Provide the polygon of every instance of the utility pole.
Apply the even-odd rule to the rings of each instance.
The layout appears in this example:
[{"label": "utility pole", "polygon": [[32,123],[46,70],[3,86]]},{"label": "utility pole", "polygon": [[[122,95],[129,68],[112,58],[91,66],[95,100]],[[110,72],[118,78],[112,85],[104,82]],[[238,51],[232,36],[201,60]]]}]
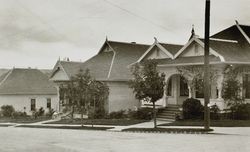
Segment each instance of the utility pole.
[{"label": "utility pole", "polygon": [[210,24],[210,0],[206,0],[205,11],[205,41],[204,58],[204,129],[209,129],[210,127],[210,110],[208,106],[210,98],[210,83],[209,85],[210,77],[209,60],[209,42]]}]

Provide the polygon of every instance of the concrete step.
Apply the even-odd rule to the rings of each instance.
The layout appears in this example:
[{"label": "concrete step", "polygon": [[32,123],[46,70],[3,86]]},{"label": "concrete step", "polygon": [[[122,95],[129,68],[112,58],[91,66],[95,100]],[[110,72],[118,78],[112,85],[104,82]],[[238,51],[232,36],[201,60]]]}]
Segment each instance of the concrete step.
[{"label": "concrete step", "polygon": [[157,118],[170,119],[171,119],[175,120],[175,116],[164,116],[161,115],[157,116]]},{"label": "concrete step", "polygon": [[170,122],[174,122],[176,120],[172,119],[162,118],[157,118],[157,120],[162,121]]}]

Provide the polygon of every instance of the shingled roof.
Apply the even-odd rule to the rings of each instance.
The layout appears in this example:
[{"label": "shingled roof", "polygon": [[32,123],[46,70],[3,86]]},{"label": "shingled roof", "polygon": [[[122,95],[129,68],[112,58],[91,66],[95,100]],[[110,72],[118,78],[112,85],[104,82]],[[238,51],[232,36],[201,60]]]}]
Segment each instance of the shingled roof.
[{"label": "shingled roof", "polygon": [[[106,40],[99,52],[99,53],[85,62],[58,61],[52,73],[52,77],[59,69],[59,65],[66,74],[68,78],[74,76],[78,73],[80,69],[84,70],[88,68],[92,76],[98,80],[107,81],[126,81],[132,78],[130,70],[130,65],[142,61],[146,56],[152,49],[156,44],[165,49],[175,57],[173,58],[168,58],[156,59],[160,65],[169,65],[171,66],[183,64],[201,64],[204,60],[202,56],[184,57],[179,57],[179,52],[184,51],[186,46],[192,45],[192,41],[197,40],[199,44],[203,45],[203,39],[199,39],[198,37],[194,37],[185,45],[170,44],[164,43],[160,43],[155,39],[155,43],[148,45],[142,44],[111,41]],[[250,36],[250,26],[239,25],[237,21],[236,24],[226,29],[211,36],[210,42],[210,46],[215,56],[210,56],[210,61],[214,63],[250,64],[250,46],[242,43],[248,44],[248,36]]]},{"label": "shingled roof", "polygon": [[[76,75],[79,71],[80,69],[84,70],[86,69],[90,69],[90,74],[98,80],[127,80],[131,78],[131,74],[130,72],[129,65],[137,61],[147,49],[148,49],[149,45],[122,42],[110,41],[104,42],[109,45],[113,51],[104,51],[102,50],[96,55],[85,62],[81,62],[61,61],[57,61],[60,63],[56,63],[61,65],[69,78],[72,76]],[[55,67],[53,73],[55,72],[56,66]]]},{"label": "shingled roof", "polygon": [[56,95],[57,91],[53,82],[50,82],[48,77],[38,69],[27,69],[15,68],[11,70],[1,76],[0,79],[0,94],[5,95],[10,94],[35,95]]},{"label": "shingled roof", "polygon": [[182,45],[174,44],[160,43],[159,44],[161,45],[173,55],[174,55],[184,46]]},{"label": "shingled roof", "polygon": [[249,39],[250,35],[250,26],[242,25],[238,24],[238,22],[236,22],[236,25],[234,25],[223,30],[211,36],[211,38],[223,39],[228,40],[235,40],[239,42],[240,43],[248,43],[246,39],[242,33],[239,29],[240,27],[244,33],[248,36]]},{"label": "shingled roof", "polygon": [[[211,48],[217,52],[221,55],[222,55],[225,60],[226,64],[228,61],[228,63],[232,62],[233,63],[250,63],[250,47],[245,45],[241,45],[241,43],[235,42],[226,41],[214,40],[210,40],[210,48]],[[204,39],[200,39],[200,40],[204,42]]]}]

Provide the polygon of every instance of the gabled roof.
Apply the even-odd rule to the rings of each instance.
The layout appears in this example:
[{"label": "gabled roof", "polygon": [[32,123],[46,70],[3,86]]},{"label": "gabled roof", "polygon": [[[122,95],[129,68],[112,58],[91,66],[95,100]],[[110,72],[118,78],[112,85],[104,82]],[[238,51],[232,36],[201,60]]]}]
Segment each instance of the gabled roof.
[{"label": "gabled roof", "polygon": [[50,82],[48,77],[43,73],[39,70],[35,69],[24,69],[14,68],[1,76],[0,79],[0,94],[4,95],[11,94],[33,95],[56,95],[57,91],[53,82]]},{"label": "gabled roof", "polygon": [[241,45],[240,43],[228,42],[222,41],[210,40],[210,48],[211,48],[217,52],[221,55],[222,55],[225,61],[225,62],[230,63],[250,63],[250,48],[249,46]]},{"label": "gabled roof", "polygon": [[[108,42],[109,47],[112,47],[112,51],[108,51],[108,52],[100,50],[98,54],[88,60],[84,62],[58,61],[52,72],[55,73],[57,69],[59,64],[63,67],[63,69],[68,76],[69,77],[74,76],[78,73],[80,69],[84,70],[86,69],[90,69],[90,73],[95,79],[100,80],[127,80],[131,78],[131,75],[129,65],[137,61],[147,49],[149,45],[142,44],[130,43],[111,41],[107,41],[102,47],[103,49]],[[53,77],[53,73],[52,75],[51,77]]]},{"label": "gabled roof", "polygon": [[239,24],[237,20],[236,23],[236,24],[217,33],[211,36],[211,38],[223,39],[230,40],[235,40],[240,42],[238,43],[246,43],[250,44],[250,26],[242,25]]},{"label": "gabled roof", "polygon": [[175,54],[184,46],[182,45],[175,44],[159,43],[157,39],[155,37],[155,41],[146,51],[138,60],[137,62],[141,62],[153,49],[153,48],[157,47],[170,58],[173,59]]},{"label": "gabled roof", "polygon": [[[204,43],[201,41],[202,40],[196,37],[191,38],[188,42],[189,43],[187,43],[175,54],[174,59],[175,59],[181,55],[190,45],[194,43],[194,42],[198,44],[202,47],[204,48]],[[217,58],[218,56],[223,63],[224,59],[222,55],[210,47],[210,53],[216,56]]]}]

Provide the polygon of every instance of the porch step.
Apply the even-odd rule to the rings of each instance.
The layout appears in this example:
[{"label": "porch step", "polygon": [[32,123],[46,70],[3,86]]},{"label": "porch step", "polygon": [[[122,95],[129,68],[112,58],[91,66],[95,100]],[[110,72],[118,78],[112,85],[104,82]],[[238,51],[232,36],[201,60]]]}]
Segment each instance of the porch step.
[{"label": "porch step", "polygon": [[174,122],[176,120],[171,119],[161,118],[157,118],[158,121],[163,121],[170,122]]},{"label": "porch step", "polygon": [[176,116],[181,114],[181,111],[179,109],[179,105],[169,105],[165,108],[160,110],[157,115],[157,120],[168,121],[175,121],[176,117]]}]

